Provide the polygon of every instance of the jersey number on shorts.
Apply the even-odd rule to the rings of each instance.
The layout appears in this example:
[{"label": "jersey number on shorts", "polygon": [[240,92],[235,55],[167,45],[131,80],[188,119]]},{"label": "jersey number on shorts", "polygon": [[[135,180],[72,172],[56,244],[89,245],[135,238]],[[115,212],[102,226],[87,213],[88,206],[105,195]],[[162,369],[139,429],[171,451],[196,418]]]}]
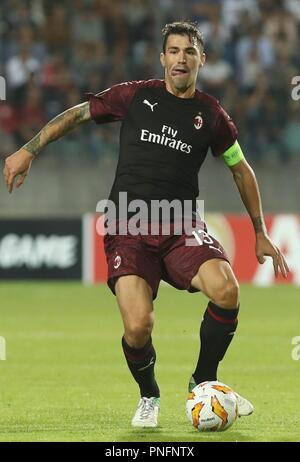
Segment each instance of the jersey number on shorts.
[{"label": "jersey number on shorts", "polygon": [[196,230],[198,231],[193,231],[192,233],[199,244],[200,245],[206,244],[210,245],[214,243],[213,239],[208,235],[208,233],[203,230]]}]

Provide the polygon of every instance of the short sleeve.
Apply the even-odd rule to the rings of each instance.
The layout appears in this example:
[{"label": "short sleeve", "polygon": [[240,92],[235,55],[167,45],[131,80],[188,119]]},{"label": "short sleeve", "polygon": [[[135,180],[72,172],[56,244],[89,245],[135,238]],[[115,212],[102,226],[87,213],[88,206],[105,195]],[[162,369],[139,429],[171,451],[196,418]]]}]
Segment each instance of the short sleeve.
[{"label": "short sleeve", "polygon": [[230,146],[232,146],[237,139],[238,132],[236,127],[230,116],[226,112],[219,104],[218,107],[216,117],[216,121],[213,127],[212,132],[212,140],[210,145],[212,152],[213,156],[217,157],[222,155]]},{"label": "short sleeve", "polygon": [[137,81],[135,82],[126,82],[112,86],[111,88],[107,89],[100,93],[95,95],[91,93],[87,93],[90,106],[90,111],[92,119],[98,124],[124,120],[123,119],[126,114],[136,90],[140,87],[141,81]]}]

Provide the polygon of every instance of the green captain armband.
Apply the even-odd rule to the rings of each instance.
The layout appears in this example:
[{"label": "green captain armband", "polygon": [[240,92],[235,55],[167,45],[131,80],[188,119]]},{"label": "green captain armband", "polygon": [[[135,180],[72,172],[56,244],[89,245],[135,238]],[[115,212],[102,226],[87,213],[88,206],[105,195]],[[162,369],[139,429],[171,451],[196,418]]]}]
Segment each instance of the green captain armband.
[{"label": "green captain armband", "polygon": [[230,167],[234,166],[235,165],[241,161],[244,157],[242,150],[237,140],[235,143],[225,151],[222,155],[223,158],[226,164]]}]

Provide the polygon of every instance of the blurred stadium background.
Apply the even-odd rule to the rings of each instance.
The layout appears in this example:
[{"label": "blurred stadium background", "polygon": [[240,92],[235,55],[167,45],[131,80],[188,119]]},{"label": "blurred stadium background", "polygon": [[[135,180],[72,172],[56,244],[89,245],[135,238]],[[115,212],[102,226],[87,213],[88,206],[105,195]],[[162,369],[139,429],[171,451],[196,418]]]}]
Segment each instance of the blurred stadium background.
[{"label": "blurred stadium background", "polygon": [[[118,82],[136,79],[163,78],[163,73],[159,61],[161,46],[161,29],[166,22],[181,19],[197,20],[206,40],[207,62],[199,77],[199,87],[217,97],[236,122],[239,130],[239,140],[248,159],[255,168],[260,182],[265,210],[275,212],[299,212],[300,183],[298,173],[300,161],[300,118],[299,103],[291,98],[293,76],[300,75],[300,0],[212,0],[208,1],[182,0],[81,0],[69,1],[31,0],[0,0],[0,74],[7,80],[7,102],[0,105],[0,154],[5,156],[19,148],[29,139],[50,119],[67,108],[85,100],[84,92],[98,92]],[[99,127],[90,123],[48,147],[33,166],[33,175],[14,201],[4,193],[2,181],[0,188],[0,214],[7,216],[77,216],[88,211],[94,212],[96,201],[106,197],[112,182],[118,154],[118,123]],[[220,162],[214,162],[209,155],[201,176],[200,195],[206,198],[206,210],[242,212],[243,208],[230,177]]]},{"label": "blurred stadium background", "polygon": [[[6,101],[0,101],[0,156],[7,156],[23,145],[50,119],[64,110],[85,100],[85,91],[98,92],[121,81],[164,77],[159,61],[162,28],[166,22],[182,19],[197,21],[205,37],[207,62],[200,74],[198,87],[217,97],[236,122],[241,146],[258,177],[269,228],[275,241],[285,251],[292,270],[291,280],[300,285],[300,229],[299,208],[300,186],[300,102],[292,99],[292,78],[300,73],[300,0],[152,0],[0,0],[0,75],[6,79]],[[7,341],[7,362],[0,361],[0,440],[19,440],[186,441],[205,440],[186,426],[183,407],[186,383],[198,350],[198,309],[206,300],[167,288],[162,291],[156,303],[158,321],[154,336],[159,354],[158,373],[165,400],[162,415],[162,429],[157,433],[131,433],[128,424],[137,399],[135,385],[129,377],[119,345],[122,328],[113,297],[105,287],[84,287],[80,283],[5,283],[0,284],[0,333]],[[103,254],[92,231],[97,201],[107,197],[113,180],[118,154],[118,123],[99,127],[90,122],[47,147],[33,164],[31,174],[22,188],[10,196],[0,181],[0,279],[80,279],[83,267],[85,281],[100,280],[104,277],[101,265]],[[205,438],[218,441],[299,440],[297,407],[293,403],[299,388],[299,364],[291,359],[291,339],[299,335],[299,288],[287,285],[261,289],[242,286],[243,306],[239,334],[221,369],[222,379],[253,400],[257,411],[251,420],[238,422],[231,433]],[[272,268],[260,274],[253,253],[253,235],[249,218],[239,218],[244,209],[228,169],[209,155],[200,175],[200,198],[205,199],[205,211],[217,213],[208,219],[216,234],[237,263],[240,280],[267,285],[273,283]],[[126,401],[120,406],[120,397],[126,387]],[[77,248],[77,260],[73,262],[75,244]],[[81,253],[86,244],[89,251]]]}]

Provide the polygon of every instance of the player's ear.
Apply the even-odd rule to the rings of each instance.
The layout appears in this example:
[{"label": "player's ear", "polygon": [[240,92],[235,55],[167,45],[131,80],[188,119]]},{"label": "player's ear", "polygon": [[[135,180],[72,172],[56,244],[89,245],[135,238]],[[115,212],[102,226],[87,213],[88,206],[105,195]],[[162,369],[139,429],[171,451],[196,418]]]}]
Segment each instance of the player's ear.
[{"label": "player's ear", "polygon": [[204,66],[206,59],[206,55],[204,52],[200,55],[200,59],[199,68]]},{"label": "player's ear", "polygon": [[160,61],[163,68],[165,68],[165,56],[163,52],[161,52],[160,55]]}]

